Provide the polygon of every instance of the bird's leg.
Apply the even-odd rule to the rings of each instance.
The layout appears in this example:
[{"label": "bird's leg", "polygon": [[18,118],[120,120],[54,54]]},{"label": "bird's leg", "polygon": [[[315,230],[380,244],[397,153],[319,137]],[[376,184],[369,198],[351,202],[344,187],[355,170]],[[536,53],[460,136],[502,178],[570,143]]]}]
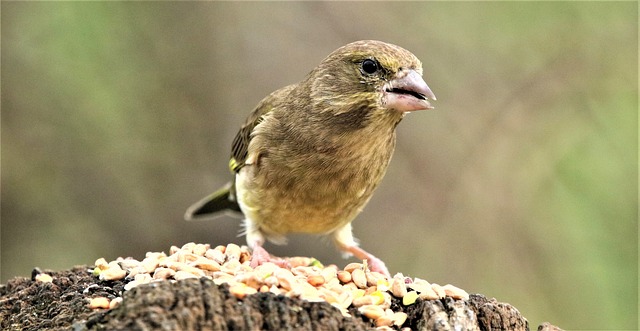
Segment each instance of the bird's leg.
[{"label": "bird's leg", "polygon": [[345,251],[351,253],[357,258],[363,260],[367,260],[367,263],[370,270],[378,272],[390,278],[390,274],[384,262],[370,253],[357,246],[345,247]]},{"label": "bird's leg", "polygon": [[250,264],[252,268],[255,268],[263,263],[271,261],[271,257],[269,253],[260,245],[253,245],[252,249],[252,253],[251,260]]},{"label": "bird's leg", "polygon": [[245,225],[246,237],[248,246],[252,249],[252,253],[250,265],[253,269],[260,265],[267,262],[271,262],[283,268],[290,268],[289,262],[283,259],[272,257],[262,246],[265,241],[264,235],[257,225],[254,222],[247,218],[244,223]]},{"label": "bird's leg", "polygon": [[333,234],[333,239],[339,249],[348,255],[352,255],[361,260],[367,260],[368,265],[370,270],[378,272],[390,278],[390,274],[384,262],[370,253],[359,247],[353,236],[351,225],[350,223],[337,230]]}]

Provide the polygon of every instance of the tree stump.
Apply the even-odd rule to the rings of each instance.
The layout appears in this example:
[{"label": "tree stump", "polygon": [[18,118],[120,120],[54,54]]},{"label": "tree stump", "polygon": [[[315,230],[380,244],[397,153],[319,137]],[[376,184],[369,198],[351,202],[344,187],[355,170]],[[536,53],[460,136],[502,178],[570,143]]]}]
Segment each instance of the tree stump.
[{"label": "tree stump", "polygon": [[[113,309],[89,309],[88,302],[90,298],[99,296],[114,298],[122,293],[125,281],[101,281],[91,274],[87,265],[60,272],[47,271],[53,278],[52,282],[35,281],[38,272],[34,272],[32,279],[24,278],[13,278],[5,285],[0,285],[0,329],[5,330],[34,330],[72,328],[76,330],[318,330],[369,330],[375,328],[373,322],[353,308],[349,310],[350,317],[343,316],[338,309],[325,302],[312,302],[270,293],[258,293],[239,299],[230,293],[227,284],[218,285],[206,278],[181,280],[176,282],[162,281],[136,287],[124,293],[122,302]],[[430,301],[418,300],[412,305],[405,306],[395,298],[391,308],[395,311],[403,311],[408,314],[407,322],[394,329],[427,330],[529,330],[528,321],[512,306],[478,294],[472,294],[468,300],[455,300],[451,298]],[[538,330],[557,330],[552,325],[544,324]]]}]

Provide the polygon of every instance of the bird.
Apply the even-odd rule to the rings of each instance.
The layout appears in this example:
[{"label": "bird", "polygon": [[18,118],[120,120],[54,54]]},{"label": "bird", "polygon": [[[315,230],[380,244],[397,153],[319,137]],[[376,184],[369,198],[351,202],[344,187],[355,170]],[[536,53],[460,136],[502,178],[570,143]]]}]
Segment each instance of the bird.
[{"label": "bird", "polygon": [[396,144],[396,127],[407,113],[435,108],[429,102],[437,99],[423,78],[422,63],[415,55],[400,46],[376,40],[362,40],[347,44],[333,51],[299,82],[276,90],[260,101],[241,127],[233,140],[229,168],[233,176],[229,183],[189,207],[184,215],[186,220],[205,218],[227,211],[243,213],[244,217],[244,232],[248,245],[252,250],[251,266],[256,266],[273,259],[264,248],[265,240],[278,244],[285,244],[287,233],[307,233],[329,236],[344,255],[366,260],[369,269],[389,276],[389,271],[383,261],[360,247],[352,232],[352,222],[368,202],[386,172]]}]

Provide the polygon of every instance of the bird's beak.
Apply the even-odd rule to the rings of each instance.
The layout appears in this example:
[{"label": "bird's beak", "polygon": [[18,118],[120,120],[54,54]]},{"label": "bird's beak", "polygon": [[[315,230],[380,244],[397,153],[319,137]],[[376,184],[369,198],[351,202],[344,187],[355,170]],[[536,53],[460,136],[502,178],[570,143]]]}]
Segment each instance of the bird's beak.
[{"label": "bird's beak", "polygon": [[436,100],[435,96],[419,73],[414,70],[404,70],[399,72],[395,79],[387,82],[383,87],[383,104],[385,108],[403,112],[407,112],[419,110],[434,109],[427,99]]}]

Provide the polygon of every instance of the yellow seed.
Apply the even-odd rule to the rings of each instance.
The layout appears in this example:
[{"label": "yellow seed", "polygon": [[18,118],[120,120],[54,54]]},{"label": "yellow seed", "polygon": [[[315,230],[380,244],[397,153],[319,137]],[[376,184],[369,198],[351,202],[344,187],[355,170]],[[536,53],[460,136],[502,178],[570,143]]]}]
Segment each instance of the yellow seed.
[{"label": "yellow seed", "polygon": [[108,267],[108,262],[103,258],[98,258],[94,263],[95,267],[101,270],[106,270]]},{"label": "yellow seed", "polygon": [[410,291],[402,298],[403,305],[407,306],[415,303],[415,302],[418,298],[419,297],[417,292],[415,291]]},{"label": "yellow seed", "polygon": [[314,258],[312,258],[309,264],[309,266],[320,268],[320,269],[324,268],[324,265],[318,260]]},{"label": "yellow seed", "polygon": [[376,286],[372,286],[370,287],[366,287],[365,290],[365,294],[368,295],[373,293],[374,292],[378,291],[377,287]]},{"label": "yellow seed", "polygon": [[384,294],[380,291],[376,291],[372,293],[369,295],[373,298],[374,298],[373,304],[378,305],[384,303],[385,299]]},{"label": "yellow seed", "polygon": [[365,290],[361,289],[355,289],[351,291],[352,294],[354,299],[359,298],[364,296],[365,292]]},{"label": "yellow seed", "polygon": [[381,279],[378,279],[377,282],[374,286],[376,286],[378,290],[385,292],[389,290],[390,286],[389,281],[385,278]]},{"label": "yellow seed", "polygon": [[386,277],[378,272],[372,271],[368,271],[364,274],[366,275],[367,283],[368,286],[373,286],[377,285],[380,281],[386,280]]}]

